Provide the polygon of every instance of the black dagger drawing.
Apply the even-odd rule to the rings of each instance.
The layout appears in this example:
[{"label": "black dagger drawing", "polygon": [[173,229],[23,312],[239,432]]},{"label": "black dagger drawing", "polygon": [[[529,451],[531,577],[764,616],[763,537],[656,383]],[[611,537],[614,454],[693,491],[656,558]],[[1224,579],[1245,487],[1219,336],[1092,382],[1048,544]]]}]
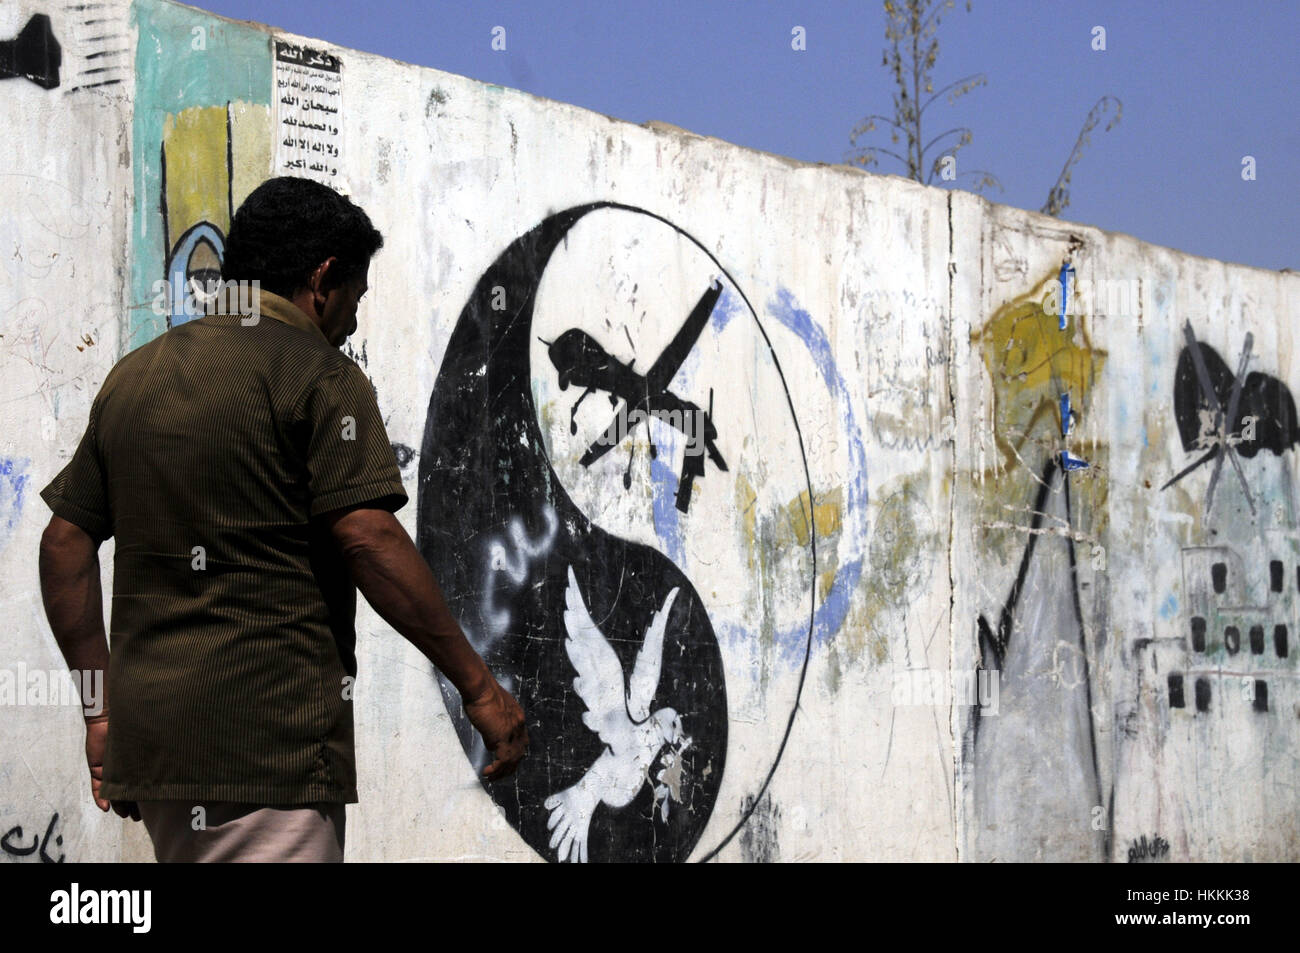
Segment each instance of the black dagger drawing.
[{"label": "black dagger drawing", "polygon": [[31,17],[24,28],[14,39],[0,41],[0,79],[23,77],[48,90],[59,86],[59,69],[61,62],[61,47],[53,33],[48,15],[38,14]]},{"label": "black dagger drawing", "polygon": [[[675,501],[678,511],[687,512],[694,478],[704,476],[706,454],[722,472],[728,468],[716,445],[717,432],[712,420],[712,391],[707,411],[675,394],[667,388],[707,324],[723,289],[720,283],[714,283],[705,291],[677,333],[644,376],[633,369],[634,360],[625,364],[609,354],[601,344],[581,329],[570,328],[548,345],[548,355],[558,372],[561,390],[573,383],[585,389],[571,408],[571,433],[576,433],[575,410],[595,389],[607,392],[612,406],[621,398],[627,404],[626,415],[616,416],[603,433],[590,445],[578,462],[588,468],[634,431],[644,415],[656,415],[670,422],[688,436],[703,434],[705,453],[694,447],[685,454]],[[629,489],[631,458],[624,476],[624,486]],[[623,420],[632,421],[625,434],[622,427]],[[652,439],[650,451],[653,457],[658,453]]]}]

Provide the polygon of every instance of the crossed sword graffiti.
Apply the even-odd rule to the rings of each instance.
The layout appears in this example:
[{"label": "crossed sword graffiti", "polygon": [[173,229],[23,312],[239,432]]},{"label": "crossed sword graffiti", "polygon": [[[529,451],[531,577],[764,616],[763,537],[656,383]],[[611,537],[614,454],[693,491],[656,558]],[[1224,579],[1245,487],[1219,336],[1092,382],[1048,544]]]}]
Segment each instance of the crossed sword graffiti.
[{"label": "crossed sword graffiti", "polygon": [[1224,409],[1211,382],[1205,361],[1189,320],[1183,328],[1201,392],[1214,414],[1214,429],[1217,439],[1210,451],[1175,475],[1161,489],[1166,489],[1211,459],[1216,458],[1207,490],[1205,507],[1207,512],[1211,509],[1217,484],[1225,455],[1230,460],[1236,472],[1252,514],[1256,512],[1244,472],[1234,446],[1227,439],[1224,427],[1231,427],[1236,418],[1244,375],[1253,345],[1253,334],[1247,332],[1225,415]]}]

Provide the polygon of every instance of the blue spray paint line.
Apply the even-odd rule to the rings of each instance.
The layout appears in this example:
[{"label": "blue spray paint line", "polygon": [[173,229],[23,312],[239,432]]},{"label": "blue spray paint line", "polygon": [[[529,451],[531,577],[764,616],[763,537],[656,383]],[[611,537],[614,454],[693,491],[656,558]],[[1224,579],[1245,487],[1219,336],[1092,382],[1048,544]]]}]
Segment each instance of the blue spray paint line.
[{"label": "blue spray paint line", "polygon": [[[797,335],[807,348],[828,390],[840,406],[850,452],[850,476],[843,524],[848,525],[851,514],[865,513],[868,500],[867,463],[862,437],[853,412],[848,389],[836,366],[828,336],[806,311],[798,307],[789,289],[778,288],[775,298],[768,303],[768,312],[782,325]],[[848,614],[852,595],[861,577],[863,558],[859,556],[838,568],[825,598],[816,607],[813,618],[813,646],[825,643],[838,631]],[[775,633],[776,644],[783,658],[793,662],[800,660],[807,637],[807,629],[803,624]],[[815,506],[815,500],[809,500],[810,507]]]},{"label": "blue spray paint line", "polygon": [[1161,619],[1168,621],[1176,615],[1178,608],[1178,600],[1171,593],[1164,601],[1160,607],[1159,612]]},{"label": "blue spray paint line", "polygon": [[[1066,328],[1066,317],[1068,309],[1069,287],[1069,275],[1075,272],[1073,267],[1068,261],[1062,264],[1059,278],[1061,290],[1061,307],[1059,328],[1063,332]],[[1063,392],[1060,397],[1062,437],[1068,439],[1070,427],[1070,402],[1068,392]],[[1062,449],[1060,456],[1063,469],[1067,472],[1088,468],[1087,462],[1073,455],[1066,449]]]},{"label": "blue spray paint line", "polygon": [[1061,267],[1059,279],[1061,290],[1061,308],[1059,320],[1059,329],[1063,331],[1066,329],[1066,318],[1068,307],[1069,283],[1069,275],[1074,272],[1073,266],[1068,262],[1064,262]]}]

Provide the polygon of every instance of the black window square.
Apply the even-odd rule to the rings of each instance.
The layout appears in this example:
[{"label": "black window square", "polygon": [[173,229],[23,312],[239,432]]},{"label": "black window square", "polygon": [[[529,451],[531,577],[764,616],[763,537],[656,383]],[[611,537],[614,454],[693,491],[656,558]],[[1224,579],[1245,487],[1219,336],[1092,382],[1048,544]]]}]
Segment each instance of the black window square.
[{"label": "black window square", "polygon": [[1191,619],[1192,646],[1195,651],[1202,652],[1206,651],[1206,633],[1207,629],[1206,620],[1202,617],[1196,616]]},{"label": "black window square", "polygon": [[1264,680],[1256,679],[1254,685],[1254,696],[1253,707],[1256,712],[1268,712],[1268,695],[1267,684]]},{"label": "black window square", "polygon": [[1169,674],[1168,679],[1169,703],[1170,708],[1185,708],[1185,703],[1183,677],[1181,674]]},{"label": "black window square", "polygon": [[1283,588],[1284,572],[1284,568],[1283,563],[1279,560],[1274,560],[1270,562],[1270,574],[1271,588],[1273,592],[1281,592]]},{"label": "black window square", "polygon": [[1263,654],[1265,643],[1265,635],[1263,625],[1255,625],[1250,628],[1249,633],[1250,645],[1251,653],[1257,655]]},{"label": "black window square", "polygon": [[1226,580],[1227,568],[1225,563],[1219,562],[1213,564],[1211,568],[1213,591],[1218,594],[1223,594],[1226,589]]},{"label": "black window square", "polygon": [[1211,690],[1208,678],[1200,677],[1195,681],[1195,700],[1197,711],[1204,712],[1209,710],[1211,695]]},{"label": "black window square", "polygon": [[1278,657],[1283,658],[1288,656],[1288,631],[1287,626],[1283,624],[1278,624],[1274,630],[1274,638],[1275,650]]}]

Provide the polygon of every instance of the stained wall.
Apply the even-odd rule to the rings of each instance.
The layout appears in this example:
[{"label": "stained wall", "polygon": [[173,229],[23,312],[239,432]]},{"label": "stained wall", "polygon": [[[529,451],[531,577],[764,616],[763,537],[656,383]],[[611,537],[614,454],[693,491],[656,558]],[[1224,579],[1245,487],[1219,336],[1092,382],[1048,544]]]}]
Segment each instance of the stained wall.
[{"label": "stained wall", "polygon": [[[0,659],[0,827],[21,850],[38,831],[52,860],[151,860],[147,836],[91,804],[78,711],[34,690],[62,662],[42,610],[35,554],[49,512],[37,495],[76,450],[98,385],[118,358],[191,316],[157,289],[211,273],[241,199],[270,174],[306,174],[348,192],[385,234],[356,332],[343,348],[371,378],[412,502],[398,515],[438,577],[467,634],[527,709],[535,748],[515,782],[488,790],[474,776],[484,756],[432,667],[361,600],[354,702],[361,801],[348,809],[348,859],[619,860],[1297,860],[1299,562],[1295,490],[1297,277],[1197,258],[1121,236],[846,167],[800,164],[655,123],[637,126],[529,95],[153,0],[104,2],[94,15],[26,0],[0,10],[0,35],[22,52],[0,89],[5,135],[0,181],[0,597],[6,633]],[[113,540],[100,550],[106,614],[111,605]],[[593,726],[618,705],[627,735]]]}]

